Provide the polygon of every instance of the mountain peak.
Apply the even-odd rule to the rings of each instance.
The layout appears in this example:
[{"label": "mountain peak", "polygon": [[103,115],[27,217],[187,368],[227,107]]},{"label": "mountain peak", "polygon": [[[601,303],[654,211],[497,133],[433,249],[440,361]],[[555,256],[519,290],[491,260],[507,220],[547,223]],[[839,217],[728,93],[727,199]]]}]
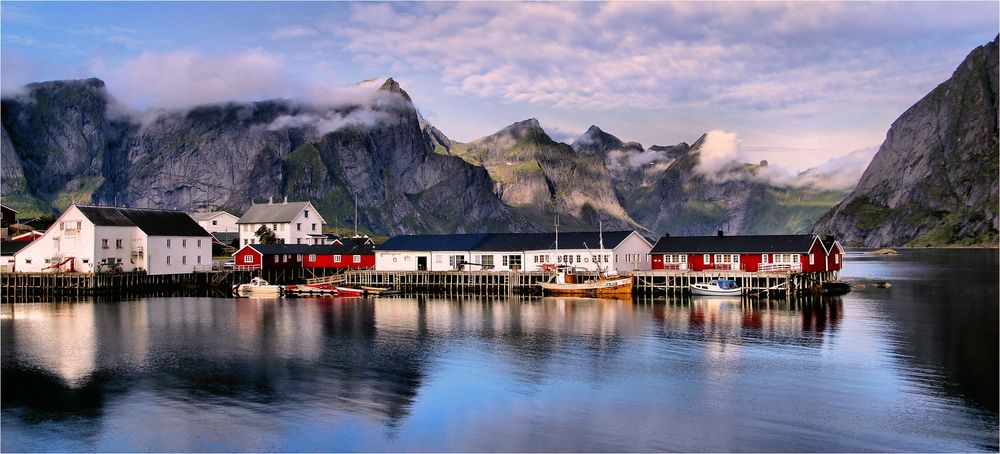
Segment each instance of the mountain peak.
[{"label": "mountain peak", "polygon": [[511,124],[497,133],[499,134],[506,134],[512,136],[517,139],[521,139],[529,135],[547,135],[536,118],[531,118]]},{"label": "mountain peak", "polygon": [[408,101],[413,101],[409,96],[393,78],[389,77],[382,85],[377,91],[384,92],[394,93],[400,95]]},{"label": "mountain peak", "polygon": [[[617,137],[604,131],[596,125],[591,125],[585,133],[573,141],[573,147],[578,153],[585,154],[596,154],[605,155],[614,150],[622,150],[626,145]],[[638,149],[641,151],[641,144]]]}]

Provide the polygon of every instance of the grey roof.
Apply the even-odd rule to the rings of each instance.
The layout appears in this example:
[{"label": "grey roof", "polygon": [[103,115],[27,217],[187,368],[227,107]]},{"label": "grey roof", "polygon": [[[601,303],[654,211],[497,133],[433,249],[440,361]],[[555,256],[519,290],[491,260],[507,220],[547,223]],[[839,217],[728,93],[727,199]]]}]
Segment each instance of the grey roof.
[{"label": "grey roof", "polygon": [[[308,206],[310,202],[288,202],[281,203],[253,204],[239,219],[236,224],[267,223],[284,223],[293,221],[296,216],[304,209]],[[315,216],[320,219],[317,213],[313,210]]]},{"label": "grey roof", "polygon": [[32,241],[2,241],[0,244],[0,256],[12,256],[20,250],[28,245],[32,243]]},{"label": "grey roof", "polygon": [[264,255],[287,254],[308,254],[310,246],[302,244],[251,244],[243,247],[249,247]]},{"label": "grey roof", "polygon": [[[428,235],[405,235],[393,237],[377,247],[377,250],[454,251],[489,251],[500,252],[534,250],[550,250],[556,248],[556,236],[554,232],[546,233],[507,233]],[[601,232],[561,232],[558,236],[558,245],[560,249],[597,249],[601,241]],[[603,240],[605,248],[615,248],[634,231],[603,231]]]},{"label": "grey roof", "polygon": [[807,253],[817,236],[812,234],[803,235],[751,235],[729,236],[665,236],[660,238],[652,248],[651,253],[655,254],[674,253]]},{"label": "grey roof", "polygon": [[209,236],[211,235],[187,214],[182,211],[150,209],[85,206],[76,205],[85,217],[96,225],[101,226],[135,226],[150,236]]},{"label": "grey roof", "polygon": [[230,245],[239,239],[239,232],[212,232],[211,234],[216,240],[222,244],[226,245]]},{"label": "grey roof", "polygon": [[190,216],[197,221],[203,221],[208,220],[215,217],[223,214],[227,214],[231,216],[236,217],[236,216],[229,213],[225,211],[214,211],[212,212],[205,212],[189,213]]}]

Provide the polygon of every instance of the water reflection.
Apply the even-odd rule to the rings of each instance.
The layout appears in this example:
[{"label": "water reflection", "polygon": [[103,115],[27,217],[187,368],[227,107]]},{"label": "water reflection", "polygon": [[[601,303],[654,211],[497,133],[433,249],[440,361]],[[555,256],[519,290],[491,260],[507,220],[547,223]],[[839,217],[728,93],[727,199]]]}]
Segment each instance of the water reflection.
[{"label": "water reflection", "polygon": [[[418,296],[373,299],[325,298],[301,299],[151,298],[114,302],[38,303],[19,305],[1,318],[3,450],[48,451],[183,450],[198,451],[325,450],[549,450],[616,451],[639,450],[828,450],[970,448],[963,437],[981,438],[980,434],[941,432],[919,440],[891,435],[922,430],[927,421],[956,420],[937,427],[968,425],[960,409],[942,406],[923,390],[906,386],[918,368],[898,372],[904,383],[880,365],[896,359],[870,347],[900,334],[885,334],[876,307],[849,307],[841,297],[785,299],[678,298],[625,300],[578,298],[502,298]],[[905,399],[937,404],[930,414],[899,414]],[[895,432],[870,432],[877,424],[889,424]]]}]

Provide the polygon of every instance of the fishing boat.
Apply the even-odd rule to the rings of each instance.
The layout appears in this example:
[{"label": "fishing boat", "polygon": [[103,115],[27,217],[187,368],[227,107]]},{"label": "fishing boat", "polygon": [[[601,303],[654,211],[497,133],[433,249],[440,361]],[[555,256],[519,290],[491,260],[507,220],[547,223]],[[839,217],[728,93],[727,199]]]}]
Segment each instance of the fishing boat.
[{"label": "fishing boat", "polygon": [[718,279],[712,280],[707,283],[692,283],[689,287],[693,295],[712,296],[736,296],[741,295],[742,289],[735,280]]},{"label": "fishing boat", "polygon": [[257,296],[276,297],[281,296],[284,292],[284,287],[279,285],[272,285],[260,277],[254,277],[247,283],[236,285],[233,286],[233,291],[236,296]]},{"label": "fishing boat", "polygon": [[587,296],[599,297],[631,295],[633,288],[633,276],[615,276],[611,277],[599,274],[597,278],[583,281],[574,270],[561,270],[554,275],[550,282],[542,282],[538,284],[546,295]]}]

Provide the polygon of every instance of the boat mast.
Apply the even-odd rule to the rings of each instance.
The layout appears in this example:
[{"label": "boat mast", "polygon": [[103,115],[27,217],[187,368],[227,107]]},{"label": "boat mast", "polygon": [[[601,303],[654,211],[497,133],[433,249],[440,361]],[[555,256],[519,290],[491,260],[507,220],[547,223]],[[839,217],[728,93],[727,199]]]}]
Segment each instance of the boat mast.
[{"label": "boat mast", "polygon": [[354,237],[358,237],[358,202],[357,195],[355,195],[355,206],[354,227]]}]

